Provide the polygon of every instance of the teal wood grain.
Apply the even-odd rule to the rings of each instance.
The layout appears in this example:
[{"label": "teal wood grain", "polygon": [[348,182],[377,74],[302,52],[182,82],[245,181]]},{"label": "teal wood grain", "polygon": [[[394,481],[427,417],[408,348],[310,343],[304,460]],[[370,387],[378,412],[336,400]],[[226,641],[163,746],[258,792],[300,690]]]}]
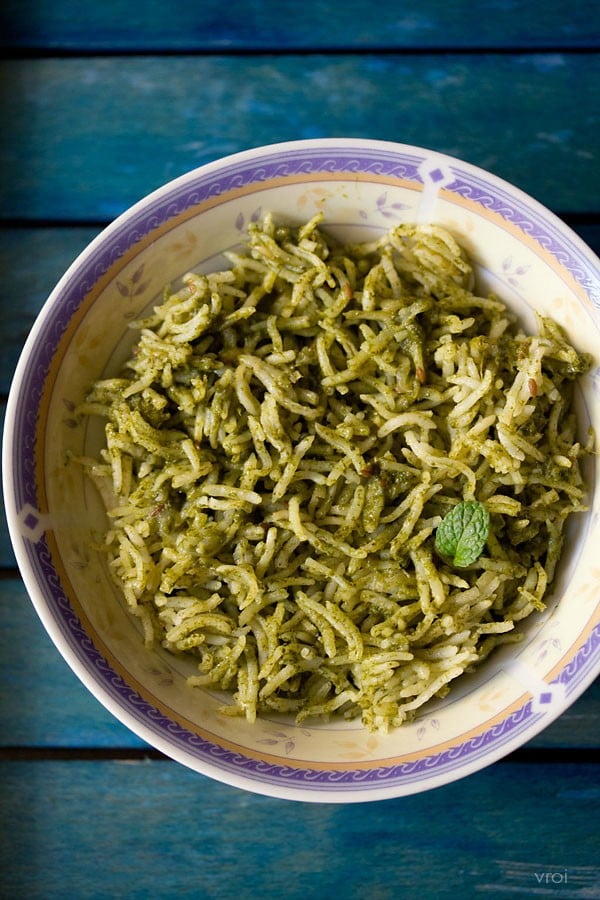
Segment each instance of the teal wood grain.
[{"label": "teal wood grain", "polygon": [[[0,580],[0,746],[69,747],[112,747],[125,748],[145,746],[143,742],[117,721],[89,692],[65,663],[42,626],[21,582],[16,579]],[[600,745],[600,681],[598,681],[559,719],[532,740],[528,746],[537,748],[594,747]]]},{"label": "teal wood grain", "polygon": [[60,655],[42,625],[19,579],[0,580],[0,745],[6,747],[141,747],[146,745],[103,707],[83,685]]},{"label": "teal wood grain", "polygon": [[152,189],[198,165],[236,151],[281,140],[350,135],[412,143],[457,155],[515,183],[557,212],[594,212],[597,206],[600,184],[598,135],[600,131],[600,55],[550,53],[503,55],[369,55],[154,57],[14,60],[0,64],[0,118],[9,124],[10,140],[0,141],[0,218],[92,220],[111,218]]},{"label": "teal wood grain", "polygon": [[0,764],[0,820],[3,824],[0,857],[4,899],[77,900],[197,898],[201,900],[301,900],[341,896],[346,900],[389,900],[534,897],[600,897],[600,877],[594,821],[600,794],[593,765],[499,765],[428,793],[375,803],[354,805],[308,804],[257,796],[210,781],[168,761],[148,761],[134,764],[118,762],[13,762]]},{"label": "teal wood grain", "polygon": [[60,229],[38,228],[0,229],[0,269],[3,285],[0,307],[0,395],[7,393],[19,355],[35,319],[56,284],[71,263],[99,231],[98,227]]},{"label": "teal wood grain", "polygon": [[75,0],[37,0],[33,5],[17,0],[4,0],[0,17],[0,40],[6,47],[131,50],[186,50],[267,48],[274,49],[352,47],[530,47],[567,43],[571,46],[594,46],[600,42],[600,27],[597,4],[577,0],[568,4],[562,0],[546,0],[542,8],[536,0],[481,0],[476,5],[470,0],[424,0],[408,6],[397,2],[379,4],[375,12],[370,0],[345,0],[343,8],[334,0],[308,0],[299,6],[294,0],[231,0],[226,5],[215,0],[192,3],[182,0],[171,0],[166,17],[164,3],[158,0],[137,4],[116,0],[85,5]]}]

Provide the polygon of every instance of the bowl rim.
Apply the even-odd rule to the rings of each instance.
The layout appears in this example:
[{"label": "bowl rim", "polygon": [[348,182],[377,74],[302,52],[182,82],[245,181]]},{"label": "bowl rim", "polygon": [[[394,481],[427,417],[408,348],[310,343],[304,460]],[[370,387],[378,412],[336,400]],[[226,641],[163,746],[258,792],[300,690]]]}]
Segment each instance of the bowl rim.
[{"label": "bowl rim", "polygon": [[263,782],[257,784],[254,777],[233,768],[224,768],[221,761],[213,763],[204,758],[198,766],[198,758],[137,718],[107,692],[104,682],[86,666],[60,633],[40,584],[40,573],[34,570],[24,544],[18,507],[13,456],[18,440],[17,415],[27,371],[47,323],[75,274],[85,269],[94,256],[112,237],[152,209],[199,179],[220,173],[224,168],[245,165],[251,161],[293,152],[348,149],[354,152],[414,155],[419,160],[424,156],[440,164],[471,172],[487,185],[491,185],[513,197],[535,216],[550,224],[555,231],[567,239],[589,264],[600,267],[600,261],[584,241],[555,214],[525,192],[501,178],[475,165],[447,154],[412,145],[366,138],[340,137],[280,142],[243,150],[201,165],[163,184],[126,209],[101,231],[77,256],[56,284],[41,308],[21,351],[10,386],[2,442],[2,474],[5,508],[9,534],[21,576],[30,599],[46,631],[60,653],[82,683],[111,714],[142,739],[168,756],[196,771],[233,786],[280,798],[320,802],[360,802],[394,797],[430,789],[466,776],[495,762],[543,730],[584,692],[600,670],[600,658],[573,687],[566,701],[520,730],[516,728],[508,738],[491,747],[482,742],[481,753],[473,752],[458,774],[454,768],[430,771],[427,783],[416,785],[402,781],[404,787],[372,784],[360,790],[357,782],[337,789],[320,785],[318,790],[299,785]]}]

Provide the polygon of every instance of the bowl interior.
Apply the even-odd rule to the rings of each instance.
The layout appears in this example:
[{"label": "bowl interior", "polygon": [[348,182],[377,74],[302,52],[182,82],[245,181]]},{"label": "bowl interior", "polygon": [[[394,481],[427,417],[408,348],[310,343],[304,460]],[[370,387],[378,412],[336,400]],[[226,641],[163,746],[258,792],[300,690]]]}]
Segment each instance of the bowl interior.
[{"label": "bowl interior", "polygon": [[324,227],[342,239],[367,239],[401,221],[433,221],[451,230],[475,262],[480,290],[493,290],[516,310],[526,328],[534,328],[534,311],[553,316],[565,328],[578,350],[592,353],[596,361],[577,394],[582,423],[600,427],[600,291],[596,259],[571,232],[527,197],[471,166],[425,151],[374,142],[303,142],[250,152],[207,166],[163,188],[115,222],[86,251],[63,278],[42,313],[28,343],[12,392],[9,490],[6,495],[15,548],[33,601],[54,641],[81,678],[108,708],[143,738],[185,764],[230,783],[265,793],[304,799],[367,799],[413,792],[459,777],[507,753],[555,718],[590,683],[598,667],[597,549],[600,533],[597,456],[588,463],[591,509],[573,522],[548,610],[527,620],[524,642],[499,649],[474,675],[463,676],[444,700],[428,704],[414,722],[386,735],[368,733],[358,723],[297,724],[284,717],[263,717],[253,725],[218,712],[227,698],[213,691],[187,688],[183,681],[194,669],[193,661],[144,647],[137,622],[128,614],[96,548],[106,523],[101,498],[72,456],[96,455],[102,441],[102,423],[82,418],[76,410],[93,380],[117,372],[136,338],[128,323],[160,300],[163,287],[191,270],[207,271],[227,265],[221,253],[239,244],[247,224],[267,211],[288,222],[303,222],[320,209],[325,213]]}]

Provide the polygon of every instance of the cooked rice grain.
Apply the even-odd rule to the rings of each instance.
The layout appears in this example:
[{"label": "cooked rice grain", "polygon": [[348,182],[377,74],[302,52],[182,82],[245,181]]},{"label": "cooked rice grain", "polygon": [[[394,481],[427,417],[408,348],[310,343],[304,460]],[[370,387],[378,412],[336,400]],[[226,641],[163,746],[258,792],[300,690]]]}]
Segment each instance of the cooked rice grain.
[{"label": "cooked rice grain", "polygon": [[[85,463],[109,502],[105,554],[131,612],[142,620],[147,642],[158,641],[171,652],[195,655],[199,672],[189,683],[231,692],[223,711],[253,719],[263,711],[294,714],[299,722],[317,716],[361,717],[367,729],[384,730],[410,720],[428,699],[445,695],[452,681],[475,668],[498,644],[520,639],[514,624],[542,607],[555,573],[569,515],[586,507],[580,463],[587,449],[579,442],[572,387],[591,361],[571,347],[557,323],[538,316],[538,335],[525,334],[501,300],[474,293],[472,265],[452,236],[440,227],[401,225],[369,244],[340,246],[324,232],[319,215],[296,229],[266,218],[250,226],[246,247],[230,256],[230,270],[206,275],[188,274],[142,322],[135,351],[119,377],[100,381],[91,390],[84,410],[107,417],[106,444],[99,459]],[[461,500],[486,503],[491,525],[486,548],[478,560],[458,573],[434,553],[434,532],[445,513]]]}]

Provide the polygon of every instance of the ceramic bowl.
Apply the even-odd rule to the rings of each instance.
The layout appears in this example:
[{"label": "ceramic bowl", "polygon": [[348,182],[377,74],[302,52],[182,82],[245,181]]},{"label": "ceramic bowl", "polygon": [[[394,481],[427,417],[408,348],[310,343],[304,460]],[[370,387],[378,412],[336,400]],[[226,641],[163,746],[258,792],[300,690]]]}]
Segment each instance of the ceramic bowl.
[{"label": "ceramic bowl", "polygon": [[455,233],[475,262],[480,285],[496,292],[531,326],[534,309],[552,316],[565,327],[576,348],[594,355],[594,367],[581,381],[578,398],[583,428],[590,422],[600,434],[600,280],[597,257],[558,218],[519,190],[472,165],[417,147],[367,140],[335,139],[293,142],[246,151],[203,166],[157,190],[120,216],[90,244],[64,275],[42,309],[23,350],[8,402],[3,461],[6,510],[17,560],[33,604],[56,647],[89,690],[126,726],[161,752],[204,775],[255,792],[287,799],[335,802],[366,801],[424,791],[470,774],[514,751],[560,715],[592,681],[599,669],[600,520],[599,455],[589,461],[590,510],[574,522],[547,610],[528,619],[523,642],[498,649],[475,674],[460,678],[446,698],[426,705],[414,722],[383,735],[370,733],[355,721],[297,725],[278,716],[259,718],[254,724],[220,714],[221,695],[185,686],[186,663],[160,650],[148,650],[92,545],[105,524],[102,503],[79,466],[67,464],[69,454],[93,454],[100,446],[101,430],[75,413],[89,385],[102,374],[116,372],[133,343],[128,323],[159,298],[163,286],[189,270],[222,267],[222,252],[239,244],[245,226],[265,211],[297,224],[323,209],[328,229],[343,238],[366,239],[399,222],[436,222]]}]

